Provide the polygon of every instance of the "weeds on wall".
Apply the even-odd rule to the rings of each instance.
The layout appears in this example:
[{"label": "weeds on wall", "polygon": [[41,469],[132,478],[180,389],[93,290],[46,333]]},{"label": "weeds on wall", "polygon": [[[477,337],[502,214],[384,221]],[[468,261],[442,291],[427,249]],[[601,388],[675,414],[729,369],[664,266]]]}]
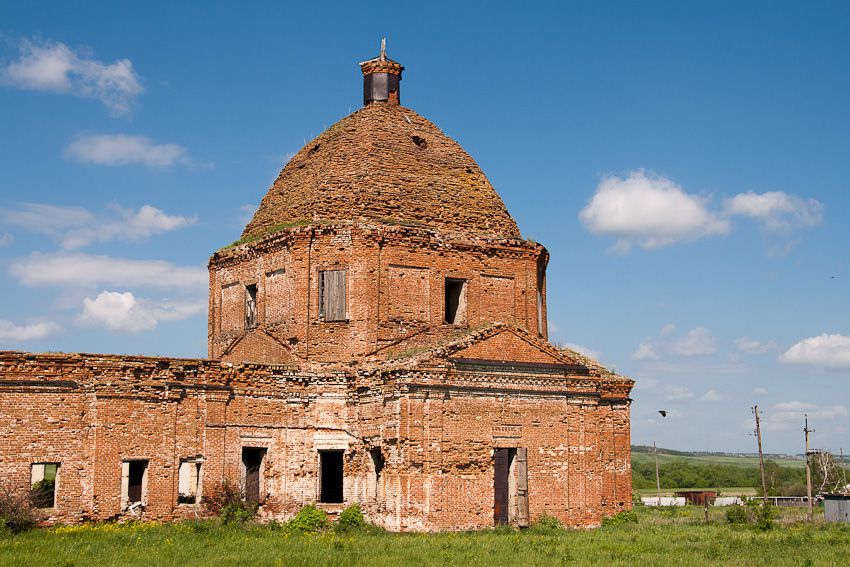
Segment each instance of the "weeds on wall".
[{"label": "weeds on wall", "polygon": [[210,515],[219,517],[223,524],[229,525],[236,524],[242,524],[251,520],[256,516],[260,504],[255,501],[245,501],[241,488],[225,479],[202,498],[202,504],[206,512]]},{"label": "weeds on wall", "polygon": [[35,527],[39,520],[38,512],[31,498],[29,491],[13,488],[3,483],[0,487],[0,531],[7,531],[15,534],[23,532]]}]

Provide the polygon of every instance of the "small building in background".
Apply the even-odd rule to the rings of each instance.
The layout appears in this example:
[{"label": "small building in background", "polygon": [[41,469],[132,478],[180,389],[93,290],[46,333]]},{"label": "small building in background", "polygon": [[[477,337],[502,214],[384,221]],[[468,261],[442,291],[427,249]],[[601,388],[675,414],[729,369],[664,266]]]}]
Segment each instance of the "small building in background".
[{"label": "small building in background", "polygon": [[684,498],[690,504],[700,506],[704,506],[707,499],[710,506],[717,497],[717,491],[710,491],[692,490],[690,491],[679,491],[675,492],[675,496]]},{"label": "small building in background", "polygon": [[850,494],[827,494],[823,495],[824,513],[825,520],[829,522],[846,522],[850,523]]}]

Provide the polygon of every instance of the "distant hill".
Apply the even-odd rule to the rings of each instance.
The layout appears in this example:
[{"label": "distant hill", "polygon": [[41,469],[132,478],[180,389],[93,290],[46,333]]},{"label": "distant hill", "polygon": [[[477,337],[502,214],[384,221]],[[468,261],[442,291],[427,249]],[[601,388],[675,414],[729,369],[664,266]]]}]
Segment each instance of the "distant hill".
[{"label": "distant hill", "polygon": [[[678,460],[683,460],[691,464],[720,464],[747,467],[758,466],[758,453],[728,453],[722,452],[682,451],[663,448],[658,447],[658,464],[662,464]],[[765,453],[764,458],[774,461],[780,466],[794,468],[805,466],[805,459],[800,455],[774,454]],[[632,463],[640,463],[649,461],[654,462],[653,450],[652,446],[636,445],[631,445]]]}]

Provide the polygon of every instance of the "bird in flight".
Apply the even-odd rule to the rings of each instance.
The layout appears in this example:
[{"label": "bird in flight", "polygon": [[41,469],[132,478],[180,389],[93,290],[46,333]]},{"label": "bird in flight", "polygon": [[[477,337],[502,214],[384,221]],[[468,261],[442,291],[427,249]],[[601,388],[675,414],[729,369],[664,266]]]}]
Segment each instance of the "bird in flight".
[{"label": "bird in flight", "polygon": [[665,410],[658,410],[658,412],[662,417],[666,417],[667,415],[667,411]]}]

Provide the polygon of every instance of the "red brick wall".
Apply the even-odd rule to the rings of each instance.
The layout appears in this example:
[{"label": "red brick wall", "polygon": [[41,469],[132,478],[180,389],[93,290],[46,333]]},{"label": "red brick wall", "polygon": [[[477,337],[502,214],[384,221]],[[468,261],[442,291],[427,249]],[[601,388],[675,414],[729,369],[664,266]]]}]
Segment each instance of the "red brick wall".
[{"label": "red brick wall", "polygon": [[[177,504],[177,470],[181,458],[203,456],[202,491],[208,491],[224,478],[240,479],[242,447],[264,447],[268,450],[261,483],[264,516],[284,518],[317,499],[319,449],[345,449],[345,503],[361,501],[370,519],[391,529],[416,530],[479,528],[493,525],[493,449],[498,446],[528,448],[529,506],[532,519],[547,511],[572,525],[598,525],[602,516],[630,506],[629,427],[628,400],[600,378],[548,372],[490,372],[483,368],[382,371],[361,374],[296,372],[284,366],[105,355],[0,353],[0,477],[25,490],[33,462],[60,462],[57,507],[48,513],[54,522],[120,517],[121,460],[132,458],[149,459],[147,519],[194,517],[193,506]],[[386,461],[378,499],[370,493],[370,448],[380,448]]]},{"label": "red brick wall", "polygon": [[[545,263],[548,257],[544,247],[519,240],[448,239],[425,230],[393,226],[342,226],[287,229],[263,240],[218,253],[210,260],[211,294],[209,356],[234,361],[290,362],[289,354],[281,354],[281,348],[291,351],[300,361],[341,362],[363,358],[426,330],[447,335],[456,328],[444,323],[445,277],[466,279],[466,316],[462,327],[477,327],[490,322],[512,322],[536,334],[538,326],[537,305],[537,262]],[[347,269],[347,322],[324,322],[319,316],[318,271],[329,269]],[[258,330],[245,332],[244,325],[245,285],[258,284]],[[266,332],[276,339],[277,345],[250,336]],[[544,290],[543,338],[546,338]]]}]

